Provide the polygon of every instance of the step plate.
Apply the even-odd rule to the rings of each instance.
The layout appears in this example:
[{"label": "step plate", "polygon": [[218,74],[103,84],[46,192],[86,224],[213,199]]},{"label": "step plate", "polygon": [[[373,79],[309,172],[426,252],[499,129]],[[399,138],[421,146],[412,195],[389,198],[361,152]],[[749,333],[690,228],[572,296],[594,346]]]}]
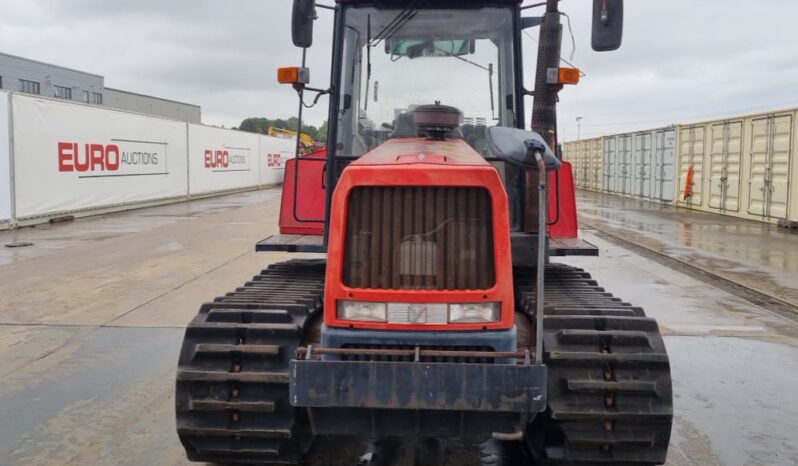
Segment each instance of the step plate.
[{"label": "step plate", "polygon": [[317,235],[278,234],[276,234],[256,243],[256,251],[261,252],[277,251],[294,252],[321,253],[327,252],[323,242],[323,236]]},{"label": "step plate", "polygon": [[546,367],[529,365],[356,361],[293,360],[290,364],[290,401],[296,407],[325,408],[360,408],[379,409],[477,411],[526,413],[542,412],[546,407]]}]

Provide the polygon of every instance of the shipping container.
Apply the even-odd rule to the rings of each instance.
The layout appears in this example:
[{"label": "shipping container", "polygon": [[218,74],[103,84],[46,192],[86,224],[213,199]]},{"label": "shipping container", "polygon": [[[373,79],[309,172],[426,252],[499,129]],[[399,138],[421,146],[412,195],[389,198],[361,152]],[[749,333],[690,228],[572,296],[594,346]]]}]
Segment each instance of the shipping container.
[{"label": "shipping container", "polygon": [[750,132],[749,185],[748,213],[767,220],[786,220],[789,212],[789,191],[791,168],[791,160],[793,153],[793,113],[773,114],[751,119]]},{"label": "shipping container", "polygon": [[709,163],[708,175],[709,179],[709,208],[723,212],[738,212],[740,203],[741,163],[743,152],[743,121],[739,120],[718,122],[710,124]]},{"label": "shipping container", "polygon": [[603,138],[595,138],[591,140],[590,149],[591,171],[590,176],[590,180],[588,185],[588,189],[599,192],[602,190],[603,176]]},{"label": "shipping container", "polygon": [[581,188],[582,165],[583,161],[582,151],[583,147],[581,141],[577,141],[574,143],[575,151],[575,156],[573,161],[572,168],[574,179],[574,184],[576,188]]},{"label": "shipping container", "polygon": [[630,196],[683,206],[693,209],[773,223],[781,223],[792,226],[798,225],[798,149],[798,109],[794,109],[676,126],[569,142],[564,145],[565,159],[572,162],[577,188]]},{"label": "shipping container", "polygon": [[632,168],[630,172],[630,194],[637,197],[650,197],[651,189],[652,158],[653,144],[653,132],[640,132],[633,135],[633,139]]},{"label": "shipping container", "polygon": [[624,134],[618,136],[617,167],[617,181],[616,192],[622,194],[628,195],[632,193],[632,188],[634,161],[634,145],[633,134]]},{"label": "shipping container", "polygon": [[613,193],[616,192],[617,168],[617,152],[618,136],[606,136],[603,139],[603,192]]},{"label": "shipping container", "polygon": [[577,141],[570,141],[562,144],[562,160],[570,163],[573,171],[576,164]]},{"label": "shipping container", "polygon": [[661,202],[672,203],[675,197],[675,191],[676,139],[676,130],[672,128],[662,128],[664,129],[653,130],[654,147],[652,169],[653,173],[653,183],[650,197]]},{"label": "shipping container", "polygon": [[582,161],[580,179],[580,188],[585,189],[590,189],[590,185],[592,166],[592,158],[591,154],[592,144],[592,140],[581,140],[581,151]]},{"label": "shipping container", "polygon": [[703,199],[703,181],[706,126],[702,124],[696,125],[683,126],[678,129],[678,145],[679,175],[677,189],[677,204],[701,208]]},{"label": "shipping container", "polygon": [[[695,124],[679,127],[679,154],[678,158],[679,186],[678,190],[679,204],[695,209],[772,223],[781,222],[795,222],[798,218],[798,179],[793,167],[796,162],[796,110],[759,114]],[[691,199],[684,200],[686,176],[690,166],[694,167]]]}]

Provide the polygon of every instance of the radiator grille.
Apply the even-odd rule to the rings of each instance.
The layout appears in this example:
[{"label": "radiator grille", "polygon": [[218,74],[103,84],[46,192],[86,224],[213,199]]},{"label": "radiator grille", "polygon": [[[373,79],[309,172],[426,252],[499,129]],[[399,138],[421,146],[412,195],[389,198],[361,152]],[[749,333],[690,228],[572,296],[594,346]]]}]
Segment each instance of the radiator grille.
[{"label": "radiator grille", "polygon": [[[461,356],[422,356],[419,362],[440,363],[470,363],[493,364],[496,360],[492,358]],[[356,355],[342,355],[341,359],[345,361],[379,361],[414,362],[414,356],[394,356],[370,354],[358,354]],[[494,352],[494,348],[483,346],[419,346],[419,349],[424,350],[453,351],[476,352]],[[415,350],[416,346],[412,345],[384,345],[346,344],[341,347],[347,349],[378,349]]]},{"label": "radiator grille", "polygon": [[495,285],[495,276],[491,204],[489,193],[483,188],[360,187],[353,190],[349,200],[343,275],[345,285],[355,288],[386,289],[429,289],[444,290],[487,289]]}]

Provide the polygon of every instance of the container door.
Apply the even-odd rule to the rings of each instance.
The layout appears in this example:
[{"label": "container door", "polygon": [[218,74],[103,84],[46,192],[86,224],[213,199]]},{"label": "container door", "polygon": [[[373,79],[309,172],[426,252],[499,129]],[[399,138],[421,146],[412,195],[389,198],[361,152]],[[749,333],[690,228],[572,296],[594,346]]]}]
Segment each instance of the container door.
[{"label": "container door", "polygon": [[673,201],[673,173],[674,155],[676,143],[676,132],[672,130],[661,130],[654,132],[654,145],[651,158],[652,159],[651,168],[653,175],[653,180],[651,184],[651,198],[660,201],[668,202]]},{"label": "container door", "polygon": [[598,139],[594,141],[593,158],[593,165],[594,169],[593,178],[593,189],[597,191],[601,191],[602,187],[603,173],[603,147],[602,139]]},{"label": "container door", "polygon": [[619,192],[625,194],[631,194],[632,190],[632,185],[633,147],[632,135],[625,135],[620,137],[619,148]]},{"label": "container door", "polygon": [[658,182],[655,191],[654,197],[666,202],[670,202],[674,201],[675,187],[676,136],[676,130],[666,130],[659,133],[659,141],[657,145],[659,154],[656,159],[658,165],[655,170],[658,177]]},{"label": "container door", "polygon": [[[704,127],[700,126],[693,126],[680,129],[680,146],[679,151],[680,165],[679,188],[678,194],[680,202],[689,205],[702,205],[702,180],[703,164],[704,142]],[[692,166],[692,172],[691,195],[685,199],[685,191],[687,179]]]},{"label": "container door", "polygon": [[576,141],[576,160],[574,160],[574,186],[578,188],[582,188],[582,141]]},{"label": "container door", "polygon": [[613,155],[615,139],[614,137],[608,137],[604,139],[603,150],[603,163],[604,167],[603,186],[604,190],[608,192],[611,191],[611,175],[613,172],[614,165],[611,160],[614,160],[614,153]]},{"label": "container door", "polygon": [[749,190],[749,213],[767,218],[780,219],[786,218],[788,207],[788,182],[790,174],[790,166],[792,135],[792,115],[787,115],[770,116],[753,120],[752,125]]},{"label": "container door", "polygon": [[651,178],[652,146],[652,132],[640,133],[635,136],[635,167],[634,172],[635,176],[634,189],[634,195],[647,198],[651,197]]},{"label": "container door", "polygon": [[709,172],[710,181],[709,194],[709,207],[723,211],[739,211],[739,193],[742,144],[742,121],[719,123],[712,125],[710,137]]},{"label": "container door", "polygon": [[632,147],[629,182],[630,182],[630,189],[629,193],[635,196],[641,196],[641,179],[640,172],[643,164],[644,144],[642,134],[634,134],[632,137]]},{"label": "container door", "polygon": [[592,169],[592,141],[589,140],[584,142],[584,148],[583,183],[583,189],[592,189],[591,183],[592,175],[591,171]]}]

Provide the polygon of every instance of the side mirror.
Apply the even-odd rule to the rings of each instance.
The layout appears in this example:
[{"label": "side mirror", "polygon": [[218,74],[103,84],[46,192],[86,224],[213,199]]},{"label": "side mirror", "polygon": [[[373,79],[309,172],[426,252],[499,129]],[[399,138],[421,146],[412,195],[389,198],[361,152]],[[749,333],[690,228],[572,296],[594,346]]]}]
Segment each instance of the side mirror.
[{"label": "side mirror", "polygon": [[315,4],[315,0],[294,0],[292,18],[292,39],[295,47],[308,48],[312,46],[313,38],[313,23],[316,18]]},{"label": "side mirror", "polygon": [[592,48],[596,51],[612,51],[617,49],[621,46],[623,30],[623,0],[593,0]]}]

